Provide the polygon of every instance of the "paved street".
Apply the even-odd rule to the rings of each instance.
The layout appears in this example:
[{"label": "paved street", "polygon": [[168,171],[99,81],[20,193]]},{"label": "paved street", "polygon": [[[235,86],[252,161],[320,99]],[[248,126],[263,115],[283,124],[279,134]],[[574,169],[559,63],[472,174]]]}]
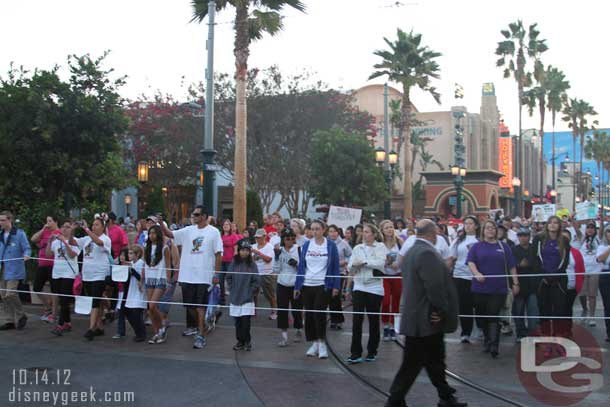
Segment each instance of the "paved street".
[{"label": "paved street", "polygon": [[[27,306],[30,318],[27,330],[2,332],[0,336],[0,379],[1,405],[6,405],[20,390],[22,395],[27,391],[90,391],[91,385],[98,398],[104,392],[133,392],[136,400],[127,402],[65,404],[95,406],[265,406],[269,407],[327,405],[344,406],[383,406],[383,397],[357,380],[334,359],[320,360],[305,357],[306,344],[293,344],[283,349],[277,348],[278,334],[274,321],[269,321],[265,312],[253,321],[253,352],[236,352],[231,349],[234,342],[234,329],[224,315],[204,350],[192,350],[192,339],[181,337],[183,313],[179,307],[173,307],[173,319],[178,322],[170,329],[168,342],[159,346],[133,342],[130,337],[119,340],[111,339],[115,326],[107,327],[105,336],[88,343],[83,340],[82,334],[86,329],[86,319],[77,315],[74,320],[75,330],[59,338],[49,334],[50,326],[38,320],[39,306]],[[462,345],[452,335],[447,344],[449,369],[496,392],[529,406],[541,406],[527,394],[517,378],[514,364],[516,347],[512,337],[503,337],[500,360],[494,361],[481,353],[479,344]],[[393,342],[381,342],[378,361],[350,367],[382,391],[387,391],[401,360],[402,349]],[[407,401],[413,406],[435,406],[436,395],[423,372]],[[452,383],[458,390],[460,397],[473,406],[508,406],[459,383]],[[343,331],[329,331],[329,344],[341,358],[347,357],[351,338],[349,322]],[[607,405],[610,386],[607,380],[603,389],[589,396],[580,406],[589,407]],[[51,384],[58,368],[63,379],[65,369],[70,369],[69,385]],[[47,369],[50,384],[36,383],[35,369]],[[604,344],[605,378],[610,366],[608,346]],[[20,385],[20,369],[28,369],[26,385]],[[52,404],[22,402],[19,406],[44,406]],[[603,339],[601,326],[593,329],[598,339]]]}]

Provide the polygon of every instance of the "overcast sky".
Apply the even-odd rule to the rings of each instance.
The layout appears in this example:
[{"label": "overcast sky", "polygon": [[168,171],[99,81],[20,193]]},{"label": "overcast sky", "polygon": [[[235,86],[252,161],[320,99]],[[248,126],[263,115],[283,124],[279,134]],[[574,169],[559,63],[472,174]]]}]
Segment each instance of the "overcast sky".
[{"label": "overcast sky", "polygon": [[[495,82],[500,111],[513,132],[517,127],[516,85],[513,80],[503,80],[501,70],[495,67],[495,48],[501,37],[500,30],[520,17],[526,25],[538,21],[541,37],[547,39],[550,50],[544,54],[544,63],[556,66],[564,71],[572,86],[569,95],[585,99],[596,108],[601,127],[610,127],[610,101],[607,82],[608,60],[606,49],[608,38],[606,2],[591,0],[570,1],[562,0],[464,0],[402,0],[398,7],[390,0],[303,0],[308,8],[306,14],[288,11],[285,20],[285,31],[275,38],[266,38],[251,47],[250,67],[265,67],[277,63],[285,73],[296,73],[303,69],[313,70],[333,88],[353,89],[365,85],[374,65],[379,59],[372,54],[374,50],[386,47],[382,37],[394,40],[397,27],[422,33],[424,44],[443,54],[439,60],[442,78],[435,84],[442,94],[442,105],[438,106],[431,97],[420,92],[414,92],[413,102],[421,112],[448,109],[453,103],[453,87],[456,82],[464,87],[466,95],[462,102],[473,112],[479,111],[482,82]],[[130,78],[122,93],[130,98],[160,90],[184,99],[186,90],[181,85],[181,78],[188,82],[203,80],[206,61],[205,41],[207,37],[207,25],[190,23],[191,9],[189,0],[108,0],[104,1],[64,0],[27,0],[23,1],[2,1],[0,8],[0,37],[2,41],[0,56],[0,75],[4,75],[11,61],[29,68],[47,68],[56,63],[65,64],[66,56],[73,53],[98,55],[107,49],[112,50],[107,64]],[[234,72],[232,19],[235,11],[231,9],[217,14],[215,70],[225,72]],[[524,127],[538,127],[536,117],[525,121]],[[559,123],[558,129],[567,129],[565,123]]]}]

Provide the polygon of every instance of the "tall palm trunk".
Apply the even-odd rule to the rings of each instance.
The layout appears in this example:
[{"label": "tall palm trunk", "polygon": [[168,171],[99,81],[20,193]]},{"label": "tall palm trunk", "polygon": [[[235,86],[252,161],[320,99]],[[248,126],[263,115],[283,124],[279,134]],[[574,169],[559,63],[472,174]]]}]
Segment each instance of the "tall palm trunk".
[{"label": "tall palm trunk", "polygon": [[404,218],[408,219],[412,218],[413,210],[412,176],[411,169],[411,144],[410,140],[411,128],[411,107],[409,89],[407,85],[403,83],[403,88],[404,92],[402,102],[402,122],[404,142],[403,169],[404,197]]},{"label": "tall palm trunk", "polygon": [[540,133],[539,131],[541,145],[540,146],[540,196],[543,197],[545,190],[545,178],[544,176],[546,165],[544,157],[544,134],[545,114],[545,110],[544,97],[539,100],[540,120]]},{"label": "tall palm trunk", "polygon": [[521,182],[520,186],[516,188],[515,194],[514,194],[516,202],[516,215],[520,217],[523,216],[522,206],[523,204],[522,195],[522,191],[525,185],[525,181],[523,176],[522,157],[522,108],[523,90],[523,86],[520,79],[518,86],[519,109],[518,120],[518,137],[517,166],[516,164],[517,172],[517,176]]},{"label": "tall palm trunk", "polygon": [[578,133],[574,129],[573,132],[573,150],[574,154],[573,163],[573,173],[572,177],[573,189],[572,210],[573,211],[575,211],[576,197],[577,190],[576,187],[576,138],[578,137]]},{"label": "tall palm trunk", "polygon": [[552,189],[556,191],[556,165],[555,144],[555,126],[556,114],[555,110],[552,110]]},{"label": "tall palm trunk", "polygon": [[585,136],[584,131],[580,131],[580,156],[579,160],[580,164],[579,167],[580,167],[579,171],[578,182],[579,187],[582,188],[582,182],[583,164],[583,160],[584,140]]},{"label": "tall palm trunk", "polygon": [[234,204],[233,213],[234,221],[239,227],[244,228],[247,224],[246,213],[247,203],[246,198],[247,176],[247,156],[246,152],[247,140],[247,97],[246,93],[247,83],[247,66],[249,53],[248,20],[248,1],[242,1],[238,3],[236,11],[236,35],[234,55],[235,55],[236,73],[236,89],[235,138],[234,175],[234,181],[233,200]]}]

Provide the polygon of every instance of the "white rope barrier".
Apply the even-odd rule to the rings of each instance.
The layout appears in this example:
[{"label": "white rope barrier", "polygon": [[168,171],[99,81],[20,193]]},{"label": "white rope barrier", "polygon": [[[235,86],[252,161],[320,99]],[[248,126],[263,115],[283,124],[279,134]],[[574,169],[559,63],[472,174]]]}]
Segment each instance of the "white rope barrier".
[{"label": "white rope barrier", "polygon": [[[337,311],[326,309],[322,310],[308,309],[276,308],[268,307],[254,306],[254,310],[279,311],[284,311],[291,312],[295,311],[315,313],[339,313],[343,314],[391,316],[400,316],[400,313],[396,313],[345,311]],[[564,319],[581,319],[610,320],[610,317],[604,317],[550,316],[525,316],[503,315],[460,315],[457,317],[464,318],[484,318],[539,319],[547,320]],[[96,297],[84,295],[79,296],[71,294],[48,293],[14,289],[4,289],[0,288],[0,291],[32,294],[74,298],[78,297],[96,299],[107,301],[118,301],[118,298],[106,297]],[[139,302],[191,307],[207,307],[207,304],[200,304],[169,301],[135,300]],[[211,306],[230,309],[230,305],[218,305]],[[120,301],[125,302],[125,297]]]}]

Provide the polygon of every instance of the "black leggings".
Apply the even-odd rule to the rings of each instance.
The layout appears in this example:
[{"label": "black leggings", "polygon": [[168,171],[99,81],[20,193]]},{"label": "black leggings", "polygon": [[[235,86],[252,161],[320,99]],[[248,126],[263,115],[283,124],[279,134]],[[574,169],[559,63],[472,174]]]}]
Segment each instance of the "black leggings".
[{"label": "black leggings", "polygon": [[[322,286],[303,286],[301,294],[302,295],[303,307],[307,310],[323,311],[327,309],[329,296],[326,291],[325,286],[321,285]],[[313,312],[305,311],[305,328],[306,340],[309,341],[324,340],[326,335],[326,320],[327,316],[325,312]]]},{"label": "black leggings", "polygon": [[[459,278],[453,278],[453,280],[457,290],[459,303],[459,313],[462,315],[474,315],[474,304],[473,297],[474,295],[471,290],[471,280]],[[470,317],[460,317],[461,333],[462,336],[470,336],[473,329],[474,318]]]},{"label": "black leggings", "polygon": [[352,357],[362,357],[362,346],[361,342],[362,336],[362,327],[364,319],[363,311],[367,313],[369,325],[369,337],[367,346],[368,356],[376,355],[380,340],[380,312],[383,296],[361,291],[354,291],[352,296],[353,310],[353,326],[352,331],[351,354]]},{"label": "black leggings", "polygon": [[236,336],[237,341],[243,344],[249,344],[251,341],[250,327],[251,323],[251,316],[247,315],[248,316],[234,317],[235,320]]},{"label": "black leggings", "polygon": [[51,288],[53,293],[62,295],[59,298],[60,311],[58,321],[58,325],[62,325],[65,323],[70,323],[70,304],[74,299],[65,295],[72,295],[72,292],[74,279],[68,278],[60,278],[56,279],[51,279]]},{"label": "black leggings", "polygon": [[481,327],[483,331],[485,339],[485,346],[491,346],[496,352],[499,345],[499,336],[500,332],[499,327],[499,314],[506,301],[507,294],[493,294],[473,293],[474,299],[474,306],[476,311],[476,315],[481,317],[477,318],[478,322],[477,325]]},{"label": "black leggings", "polygon": [[568,334],[566,324],[566,320],[551,318],[557,316],[561,317],[568,316],[567,307],[568,296],[567,293],[567,278],[554,279],[552,278],[544,278],[540,283],[537,292],[537,296],[539,304],[541,327],[542,333],[546,336],[564,336]]},{"label": "black leggings", "polygon": [[302,310],[303,307],[301,297],[294,299],[294,287],[290,287],[277,284],[276,294],[278,307],[279,309],[277,323],[278,329],[287,330],[289,326],[288,317],[288,311],[281,310],[290,308],[292,309],[293,323],[293,327],[296,329],[302,329],[303,325]]}]

